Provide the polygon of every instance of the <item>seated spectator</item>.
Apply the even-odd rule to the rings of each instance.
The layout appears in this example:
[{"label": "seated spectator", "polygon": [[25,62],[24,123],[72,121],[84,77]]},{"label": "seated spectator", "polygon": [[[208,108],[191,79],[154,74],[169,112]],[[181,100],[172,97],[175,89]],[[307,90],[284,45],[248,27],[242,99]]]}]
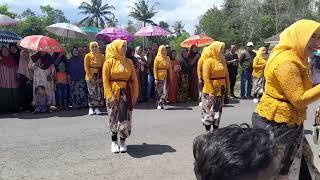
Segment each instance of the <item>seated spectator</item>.
[{"label": "seated spectator", "polygon": [[228,126],[200,136],[195,139],[193,146],[193,154],[195,159],[194,170],[198,180],[274,180],[280,170],[280,161],[282,154],[276,145],[272,134],[265,130],[259,129],[244,128],[236,125]]},{"label": "seated spectator", "polygon": [[37,86],[35,90],[34,102],[33,100],[32,104],[35,109],[34,113],[44,113],[49,111],[50,104],[51,106],[52,104],[50,98],[46,92],[46,90],[44,86]]}]

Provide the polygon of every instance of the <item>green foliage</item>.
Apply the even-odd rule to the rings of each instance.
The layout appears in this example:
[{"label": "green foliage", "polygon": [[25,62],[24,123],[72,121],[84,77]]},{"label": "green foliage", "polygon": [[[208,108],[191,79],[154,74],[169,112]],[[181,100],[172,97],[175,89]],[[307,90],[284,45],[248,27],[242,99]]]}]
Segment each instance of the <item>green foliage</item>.
[{"label": "green foliage", "polygon": [[134,2],[134,6],[130,7],[131,9],[131,13],[130,11],[129,15],[138,21],[144,22],[143,23],[144,27],[147,23],[151,24],[154,24],[154,22],[150,19],[154,17],[157,12],[155,9],[157,4],[157,3],[152,4],[154,5],[149,6],[149,1],[147,0],[139,0],[136,2]]},{"label": "green foliage", "polygon": [[9,6],[7,5],[0,5],[0,14],[10,16],[8,17],[15,18],[17,15],[15,13],[11,12],[9,12]]}]

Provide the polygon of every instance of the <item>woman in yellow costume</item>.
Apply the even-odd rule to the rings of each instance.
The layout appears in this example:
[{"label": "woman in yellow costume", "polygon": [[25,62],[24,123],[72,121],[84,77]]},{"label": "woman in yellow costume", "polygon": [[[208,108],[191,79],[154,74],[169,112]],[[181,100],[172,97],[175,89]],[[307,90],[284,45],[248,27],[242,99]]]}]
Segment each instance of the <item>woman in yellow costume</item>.
[{"label": "woman in yellow costume", "polygon": [[199,100],[200,98],[199,106],[202,107],[202,103],[203,87],[204,83],[203,85],[203,76],[202,78],[203,66],[204,60],[208,58],[207,55],[207,47],[205,47],[202,52],[201,56],[198,62],[197,67],[198,84],[199,88],[198,86],[199,92]]},{"label": "woman in yellow costume", "polygon": [[161,45],[158,50],[158,52],[154,62],[154,68],[155,88],[158,96],[157,109],[164,109],[165,104],[167,99],[168,92],[167,87],[167,85],[171,79],[171,74],[172,72],[170,59],[167,55],[167,51],[165,46]]},{"label": "woman in yellow costume", "polygon": [[264,86],[265,82],[264,77],[264,72],[265,66],[267,62],[268,54],[268,49],[265,47],[261,47],[256,54],[256,56],[253,61],[253,74],[252,72],[253,78],[253,89],[254,103],[258,103],[258,102],[262,95],[264,91]]},{"label": "woman in yellow costume", "polygon": [[[104,93],[106,100],[107,104],[112,143],[111,146],[111,152],[115,153],[122,152],[122,153],[128,151],[125,143],[126,138],[131,134],[131,125],[130,106],[133,106],[136,102],[138,95],[139,91],[138,86],[138,82],[134,65],[131,60],[127,59],[125,55],[127,50],[127,42],[123,40],[116,40],[107,46],[106,51],[106,61],[103,67],[103,77]],[[118,133],[120,137],[120,143],[118,143]]]},{"label": "woman in yellow costume", "polygon": [[222,109],[224,103],[223,101],[225,97],[229,95],[229,75],[226,63],[223,56],[225,44],[222,42],[216,41],[209,45],[206,51],[207,57],[204,61],[203,68],[203,78],[204,84],[202,102],[202,122],[205,127],[206,131],[210,131],[212,125],[214,129],[218,129],[221,117]]},{"label": "woman in yellow costume", "polygon": [[100,53],[99,47],[97,42],[91,42],[89,46],[90,50],[90,53],[86,54],[84,61],[84,67],[86,74],[85,78],[87,83],[88,91],[88,95],[89,115],[97,114],[98,115],[102,114],[98,108],[104,106],[103,97],[102,75],[102,69],[104,61],[105,60],[103,54]]},{"label": "woman in yellow costume", "polygon": [[308,57],[312,55],[314,49],[320,46],[320,23],[310,20],[299,20],[284,30],[281,34],[279,44],[273,50],[268,60],[264,73],[266,82],[265,91],[252,117],[252,123],[255,128],[261,128],[270,130],[283,155],[281,162],[278,179],[286,179],[297,178],[305,180],[313,179],[319,179],[319,171],[314,167],[313,160],[313,156],[309,145],[304,135],[304,129],[303,125],[306,118],[307,106],[320,98],[320,85],[313,87],[308,71],[309,64]]}]

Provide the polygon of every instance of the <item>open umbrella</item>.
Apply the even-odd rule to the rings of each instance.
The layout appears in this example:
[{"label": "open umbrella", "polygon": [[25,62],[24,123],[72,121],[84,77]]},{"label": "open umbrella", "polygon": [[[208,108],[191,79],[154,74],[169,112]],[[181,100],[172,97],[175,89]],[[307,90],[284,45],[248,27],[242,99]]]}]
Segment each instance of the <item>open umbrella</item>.
[{"label": "open umbrella", "polygon": [[51,52],[63,52],[65,51],[63,46],[56,40],[46,36],[40,35],[31,35],[33,36],[28,36],[22,39],[18,44],[19,45],[24,48],[29,49],[36,51]]},{"label": "open umbrella", "polygon": [[0,13],[0,26],[15,26],[16,25],[16,21],[8,16],[4,15],[1,15]]},{"label": "open umbrella", "polygon": [[101,29],[94,27],[88,26],[90,27],[80,27],[81,30],[87,34],[88,38],[93,40],[97,38],[95,37],[97,33],[101,31]]},{"label": "open umbrella", "polygon": [[135,36],[144,36],[142,37],[149,36],[163,36],[170,35],[171,33],[164,29],[160,27],[156,26],[148,26],[141,28],[136,34],[135,32]]},{"label": "open umbrella", "polygon": [[106,28],[99,32],[96,36],[97,39],[108,41],[112,41],[116,39],[120,39],[124,40],[131,41],[134,39],[133,35],[129,33],[126,29],[113,27],[111,28]]},{"label": "open umbrella", "polygon": [[22,39],[21,36],[20,36],[13,32],[6,30],[0,30],[0,42],[5,43],[15,43]]},{"label": "open umbrella", "polygon": [[47,27],[46,26],[46,30],[58,36],[69,38],[86,38],[86,34],[78,27],[72,24],[66,23],[55,23],[57,24],[53,24]]},{"label": "open umbrella", "polygon": [[202,47],[210,44],[215,40],[210,37],[206,35],[202,34],[198,35],[195,35],[188,38],[181,43],[180,46],[183,47],[187,48],[190,47],[195,44],[196,45],[199,47]]}]

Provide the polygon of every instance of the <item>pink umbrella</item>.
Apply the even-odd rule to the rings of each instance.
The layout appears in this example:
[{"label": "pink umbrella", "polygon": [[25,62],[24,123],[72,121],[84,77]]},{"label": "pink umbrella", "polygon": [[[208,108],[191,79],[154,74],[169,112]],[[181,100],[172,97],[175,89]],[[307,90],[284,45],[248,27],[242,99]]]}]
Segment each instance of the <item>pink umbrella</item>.
[{"label": "pink umbrella", "polygon": [[56,40],[46,36],[40,35],[31,35],[33,36],[28,36],[22,39],[18,44],[20,46],[24,48],[29,49],[36,51],[51,52],[64,52],[65,50],[63,46]]},{"label": "pink umbrella", "polygon": [[116,39],[120,39],[124,40],[131,41],[134,39],[133,35],[129,33],[126,29],[113,27],[111,28],[106,28],[99,32],[96,36],[96,38],[101,40],[108,41],[112,41]]},{"label": "pink umbrella", "polygon": [[0,13],[0,26],[15,26],[16,25],[16,21],[8,16],[4,15],[1,15]]},{"label": "pink umbrella", "polygon": [[141,29],[136,33],[135,32],[135,36],[163,36],[170,35],[171,33],[164,29],[160,27],[156,26],[146,26],[148,27],[144,27]]}]

